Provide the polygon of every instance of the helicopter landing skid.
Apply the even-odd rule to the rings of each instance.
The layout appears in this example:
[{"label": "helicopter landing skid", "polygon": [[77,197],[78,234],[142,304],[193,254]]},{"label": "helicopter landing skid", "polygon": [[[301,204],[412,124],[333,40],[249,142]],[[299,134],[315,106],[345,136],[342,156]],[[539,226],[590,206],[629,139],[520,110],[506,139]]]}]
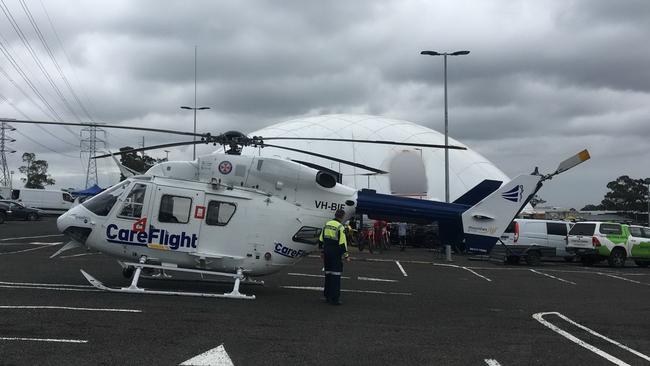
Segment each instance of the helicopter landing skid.
[{"label": "helicopter landing skid", "polygon": [[[154,290],[138,287],[138,281],[143,267],[151,267],[151,265],[147,265],[130,263],[128,264],[136,266],[136,271],[130,286],[120,288],[108,287],[83,270],[80,270],[82,274],[88,281],[91,285],[98,289],[111,292],[124,293],[150,294],[161,295],[186,296],[223,298],[244,299],[251,300],[255,299],[255,295],[247,295],[239,293],[239,288],[240,282],[243,277],[243,271],[238,269],[237,274],[209,272],[212,274],[222,275],[232,277],[235,279],[232,292],[220,294],[210,293]],[[187,271],[196,272],[197,270],[180,269],[174,268],[164,268],[168,270]]]}]

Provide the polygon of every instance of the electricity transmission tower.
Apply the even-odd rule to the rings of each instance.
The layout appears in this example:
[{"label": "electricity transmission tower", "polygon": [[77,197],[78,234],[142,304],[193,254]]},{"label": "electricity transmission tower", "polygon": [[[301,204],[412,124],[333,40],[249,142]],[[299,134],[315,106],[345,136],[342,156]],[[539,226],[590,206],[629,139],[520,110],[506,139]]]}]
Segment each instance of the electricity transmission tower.
[{"label": "electricity transmission tower", "polygon": [[16,141],[7,134],[7,131],[13,131],[16,129],[5,122],[0,123],[0,186],[11,186],[11,173],[8,167],[6,156],[7,153],[15,153],[15,150],[11,149],[6,143],[11,143]]},{"label": "electricity transmission tower", "polygon": [[[85,184],[85,188],[88,188],[98,183],[98,176],[96,159],[92,158],[97,155],[97,149],[106,149],[106,131],[96,126],[90,126],[81,130],[81,153],[85,152],[89,154],[88,158],[86,179]],[[103,139],[98,138],[98,134],[103,135]]]}]

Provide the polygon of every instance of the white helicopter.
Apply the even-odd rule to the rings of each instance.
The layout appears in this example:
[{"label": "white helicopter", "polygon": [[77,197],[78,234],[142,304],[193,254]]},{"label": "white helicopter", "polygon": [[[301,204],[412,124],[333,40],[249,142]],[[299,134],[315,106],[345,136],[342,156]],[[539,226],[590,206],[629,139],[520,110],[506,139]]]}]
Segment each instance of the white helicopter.
[{"label": "white helicopter", "polygon": [[[229,148],[225,153],[216,152],[193,161],[161,162],[142,174],[132,171],[116,162],[127,179],[73,208],[57,219],[58,229],[72,239],[51,257],[70,249],[85,246],[115,258],[123,267],[123,273],[132,279],[130,286],[121,288],[108,287],[81,269],[82,274],[93,286],[106,291],[119,292],[252,299],[256,296],[239,293],[241,281],[256,282],[251,278],[271,274],[295,263],[316,249],[321,226],[340,208],[346,212],[346,220],[357,214],[408,221],[438,221],[452,228],[462,235],[469,248],[488,253],[508,225],[541,187],[542,182],[590,158],[586,150],[561,163],[555,172],[545,175],[537,173],[519,176],[507,183],[484,181],[452,203],[448,203],[395,197],[366,190],[359,191],[339,183],[330,172],[287,159],[272,157],[241,156],[242,146],[273,147],[309,154],[383,174],[387,172],[357,163],[303,150],[268,144],[267,140],[293,139],[360,142],[438,148],[446,148],[441,145],[365,140],[247,136],[239,132],[231,131],[217,136],[197,134],[202,140],[158,145],[103,155],[96,158],[146,150],[203,143],[219,144]],[[181,272],[229,277],[234,280],[233,291],[220,294],[146,289],[138,286],[143,269]],[[3,122],[82,126],[92,126],[97,124],[30,121],[0,118]],[[106,125],[101,128],[116,128],[171,133],[194,137],[193,133],[157,129]],[[466,149],[449,145],[449,149]]]}]

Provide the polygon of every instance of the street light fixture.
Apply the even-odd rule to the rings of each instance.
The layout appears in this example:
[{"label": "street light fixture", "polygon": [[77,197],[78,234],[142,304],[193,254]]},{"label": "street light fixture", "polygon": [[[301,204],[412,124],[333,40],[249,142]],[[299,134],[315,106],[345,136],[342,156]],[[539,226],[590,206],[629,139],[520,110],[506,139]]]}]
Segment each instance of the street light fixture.
[{"label": "street light fixture", "polygon": [[471,51],[464,50],[448,53],[446,52],[442,53],[435,51],[421,51],[420,54],[422,55],[437,56],[444,56],[444,106],[445,108],[444,115],[445,129],[444,127],[445,139],[445,202],[449,203],[450,199],[449,194],[449,151],[447,147],[448,145],[448,113],[447,90],[447,56],[454,56],[467,55]]},{"label": "street light fixture", "polygon": [[[199,110],[203,110],[210,109],[210,107],[195,107],[181,106],[180,108],[182,109],[193,110],[193,116],[194,114],[193,123],[193,131],[195,135],[193,137],[193,141],[196,141],[196,111]],[[193,147],[193,160],[197,159],[196,158],[196,144],[194,144]]]}]

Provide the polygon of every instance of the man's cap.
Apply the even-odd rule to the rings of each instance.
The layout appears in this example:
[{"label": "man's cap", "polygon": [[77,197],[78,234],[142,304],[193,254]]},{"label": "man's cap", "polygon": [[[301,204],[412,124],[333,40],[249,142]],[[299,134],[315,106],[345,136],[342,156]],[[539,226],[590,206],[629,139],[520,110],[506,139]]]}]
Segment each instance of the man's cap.
[{"label": "man's cap", "polygon": [[335,213],[335,218],[341,218],[345,216],[345,211],[342,209],[337,209]]}]

